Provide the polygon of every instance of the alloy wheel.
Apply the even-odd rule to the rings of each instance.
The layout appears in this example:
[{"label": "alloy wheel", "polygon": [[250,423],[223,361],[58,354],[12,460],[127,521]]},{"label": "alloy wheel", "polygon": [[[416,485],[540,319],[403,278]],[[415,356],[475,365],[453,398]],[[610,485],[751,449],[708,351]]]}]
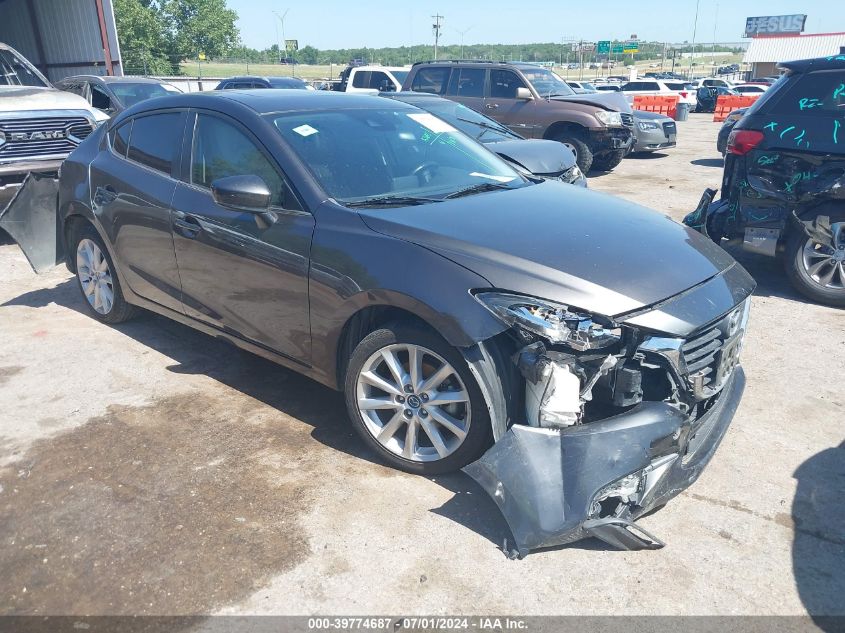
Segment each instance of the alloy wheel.
[{"label": "alloy wheel", "polygon": [[87,238],[80,240],[77,247],[76,262],[77,274],[83,293],[91,306],[96,312],[102,315],[107,315],[112,309],[114,302],[114,291],[113,282],[108,262],[103,252],[93,240]]},{"label": "alloy wheel", "polygon": [[845,289],[845,223],[831,223],[832,237],[831,244],[821,244],[810,238],[807,239],[802,252],[802,261],[805,272],[815,283],[827,289],[840,290]]},{"label": "alloy wheel", "polygon": [[357,406],[368,432],[387,450],[407,460],[419,462],[429,462],[444,459],[456,451],[466,439],[471,420],[471,409],[468,391],[455,368],[441,356],[422,346],[410,344],[394,344],[380,349],[367,359],[357,377],[356,390]]}]

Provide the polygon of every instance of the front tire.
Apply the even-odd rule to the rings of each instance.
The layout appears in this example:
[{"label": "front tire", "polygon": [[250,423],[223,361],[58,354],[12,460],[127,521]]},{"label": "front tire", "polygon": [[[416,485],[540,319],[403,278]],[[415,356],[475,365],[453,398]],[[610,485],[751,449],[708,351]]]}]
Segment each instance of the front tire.
[{"label": "front tire", "polygon": [[562,143],[573,152],[578,166],[582,173],[587,174],[592,167],[594,159],[592,151],[588,144],[571,132],[564,132],[553,139]]},{"label": "front tire", "polygon": [[593,169],[600,171],[611,171],[621,163],[626,154],[625,150],[619,150],[604,153],[595,156],[592,165]]},{"label": "front tire", "polygon": [[131,318],[136,312],[136,308],[125,301],[115,271],[114,265],[99,235],[92,226],[86,225],[75,234],[74,244],[76,275],[80,290],[92,316],[102,322],[112,324],[121,323]]},{"label": "front tire", "polygon": [[787,240],[785,259],[786,272],[793,286],[802,294],[816,302],[837,307],[845,307],[845,212],[830,215],[833,237],[832,244],[821,244],[809,237],[801,230],[794,230]]},{"label": "front tire", "polygon": [[489,417],[482,394],[462,355],[438,335],[422,327],[392,324],[371,333],[357,345],[349,360],[345,383],[346,404],[354,428],[369,447],[391,466],[410,473],[430,475],[455,471],[476,460],[490,444],[492,435]]}]

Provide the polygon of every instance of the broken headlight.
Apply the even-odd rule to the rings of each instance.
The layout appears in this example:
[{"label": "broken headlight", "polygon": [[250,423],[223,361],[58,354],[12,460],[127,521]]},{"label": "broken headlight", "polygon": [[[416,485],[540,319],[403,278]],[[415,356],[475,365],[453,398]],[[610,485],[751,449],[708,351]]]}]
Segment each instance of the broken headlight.
[{"label": "broken headlight", "polygon": [[554,344],[561,344],[578,351],[605,348],[621,342],[621,328],[608,328],[609,323],[605,320],[597,323],[595,316],[573,310],[564,305],[529,297],[512,294],[491,292],[482,292],[474,296],[489,310],[506,323],[541,337]]}]

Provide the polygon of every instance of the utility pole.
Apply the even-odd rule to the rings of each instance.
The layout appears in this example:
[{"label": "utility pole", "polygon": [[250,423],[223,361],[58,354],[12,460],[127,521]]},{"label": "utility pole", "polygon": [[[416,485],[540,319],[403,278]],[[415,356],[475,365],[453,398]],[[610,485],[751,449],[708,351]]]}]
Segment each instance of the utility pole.
[{"label": "utility pole", "polygon": [[691,82],[693,79],[693,63],[695,52],[695,46],[697,30],[697,23],[699,12],[699,8],[700,0],[696,0],[696,8],[694,24],[694,29],[692,41],[692,47],[690,56],[689,71],[689,78]]},{"label": "utility pole", "polygon": [[440,32],[442,27],[441,22],[445,16],[438,14],[431,16],[434,21],[432,25],[433,32],[435,37],[434,54],[434,60],[437,60]]}]

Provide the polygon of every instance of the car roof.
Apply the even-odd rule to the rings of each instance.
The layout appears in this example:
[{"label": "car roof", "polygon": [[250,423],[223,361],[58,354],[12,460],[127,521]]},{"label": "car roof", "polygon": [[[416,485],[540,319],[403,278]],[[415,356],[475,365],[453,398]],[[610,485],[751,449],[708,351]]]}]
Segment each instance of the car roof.
[{"label": "car roof", "polygon": [[817,70],[836,69],[845,69],[845,54],[838,54],[829,56],[816,58],[783,62],[778,65],[779,68],[786,69],[796,72],[808,72]]},{"label": "car roof", "polygon": [[157,84],[168,83],[161,80],[145,77],[113,76],[87,75],[74,75],[72,76],[65,77],[57,81],[75,80],[73,81],[84,80],[98,80],[107,83],[138,83]]},{"label": "car roof", "polygon": [[381,97],[405,102],[422,101],[434,101],[441,102],[450,100],[435,94],[423,92],[409,91],[402,91],[398,92],[383,92],[378,95]]},{"label": "car roof", "polygon": [[[323,111],[361,109],[376,109],[385,107],[385,101],[380,97],[357,93],[346,93],[330,91],[314,91],[279,89],[266,89],[262,90],[231,90],[176,94],[164,96],[137,104],[120,115],[118,120],[145,112],[173,108],[207,108],[233,114],[246,108],[260,115],[271,113],[307,110]],[[413,108],[411,105],[401,104],[396,107]]]}]

